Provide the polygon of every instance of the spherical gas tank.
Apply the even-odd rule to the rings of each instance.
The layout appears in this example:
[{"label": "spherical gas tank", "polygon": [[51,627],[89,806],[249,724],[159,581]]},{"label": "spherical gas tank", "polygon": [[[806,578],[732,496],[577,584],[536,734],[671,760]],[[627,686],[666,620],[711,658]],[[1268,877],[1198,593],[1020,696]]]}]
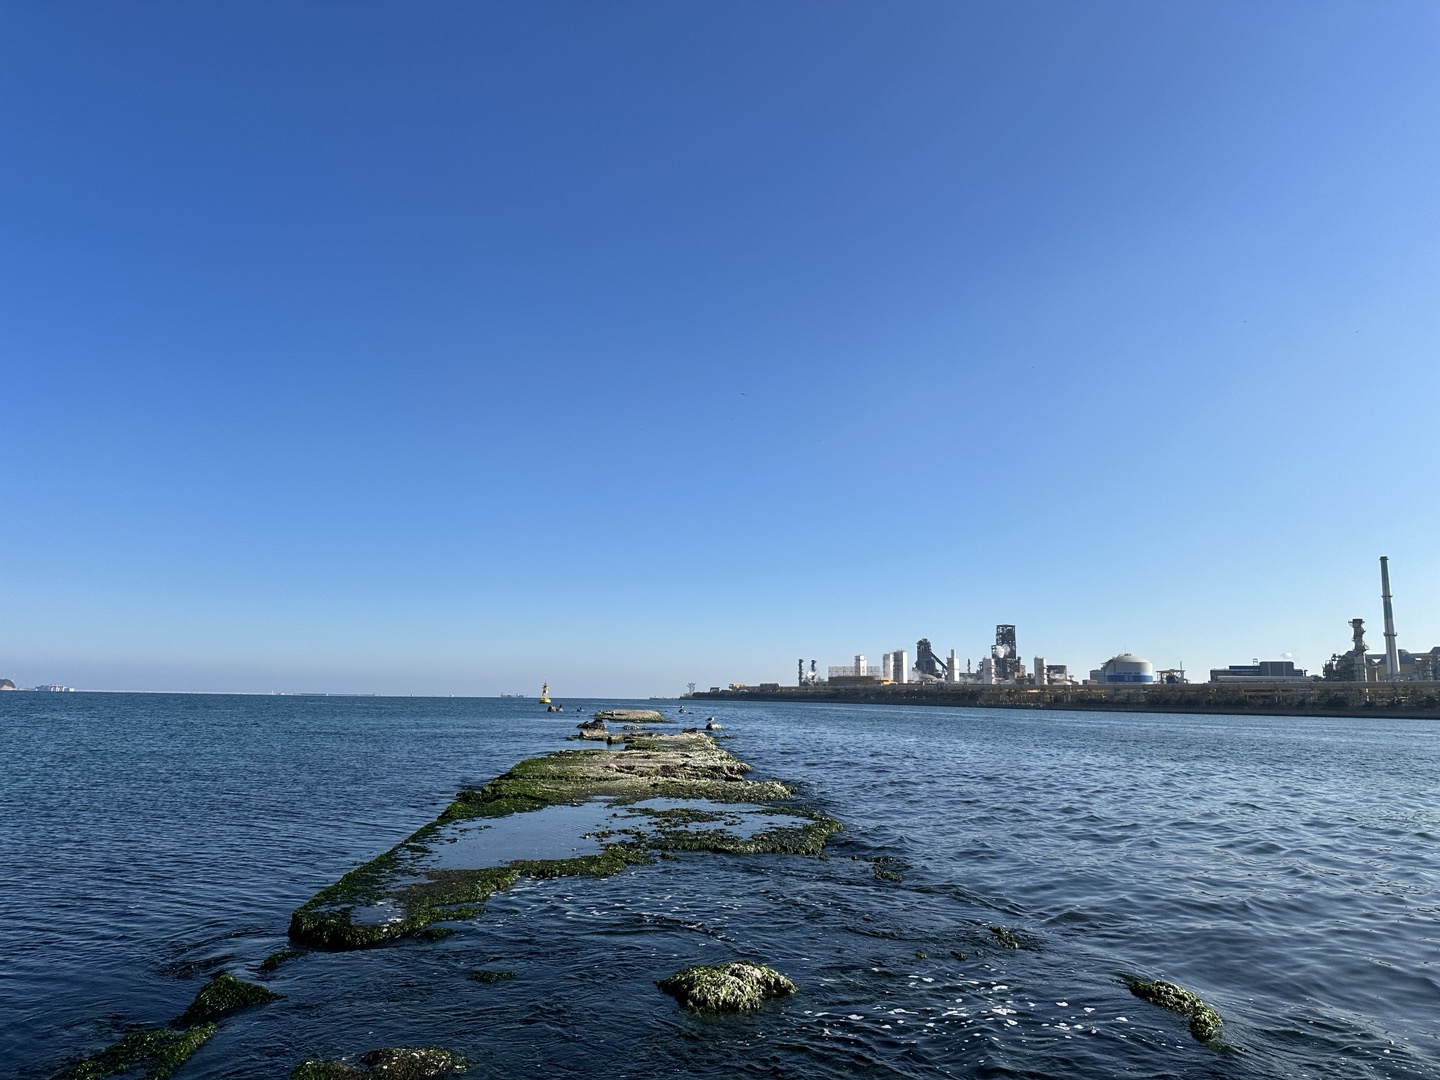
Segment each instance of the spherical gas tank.
[{"label": "spherical gas tank", "polygon": [[1105,683],[1128,683],[1149,684],[1155,681],[1154,668],[1151,662],[1135,655],[1126,653],[1118,655],[1107,661],[1103,668]]}]

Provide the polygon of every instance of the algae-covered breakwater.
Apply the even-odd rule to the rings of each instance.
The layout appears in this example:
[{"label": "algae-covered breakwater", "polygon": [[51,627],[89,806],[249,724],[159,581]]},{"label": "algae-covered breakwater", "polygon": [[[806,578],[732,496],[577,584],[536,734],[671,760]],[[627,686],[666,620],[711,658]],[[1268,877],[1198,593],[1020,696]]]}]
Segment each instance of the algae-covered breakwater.
[{"label": "algae-covered breakwater", "polygon": [[146,1028],[130,1032],[105,1049],[73,1063],[58,1075],[57,1080],[103,1080],[116,1076],[140,1077],[144,1080],[167,1080],[207,1041],[216,1034],[218,1022],[245,1009],[277,999],[278,995],[262,986],[239,979],[227,972],[220,972],[202,987],[185,1011],[167,1026]]},{"label": "algae-covered breakwater", "polygon": [[[438,817],[387,852],[341,877],[294,912],[288,932],[295,943],[331,951],[362,948],[403,937],[442,936],[449,931],[436,924],[465,920],[479,913],[489,895],[525,877],[544,878],[581,874],[603,876],[652,860],[655,853],[694,850],[731,854],[791,853],[816,855],[841,824],[794,801],[794,789],[780,782],[747,780],[750,766],[721,749],[710,736],[695,732],[668,734],[630,730],[616,733],[621,749],[564,750],[525,760],[479,789],[462,791]],[[555,810],[561,807],[589,807],[579,819],[590,827],[580,836],[587,850],[558,858],[495,858],[492,830],[513,815]]]}]

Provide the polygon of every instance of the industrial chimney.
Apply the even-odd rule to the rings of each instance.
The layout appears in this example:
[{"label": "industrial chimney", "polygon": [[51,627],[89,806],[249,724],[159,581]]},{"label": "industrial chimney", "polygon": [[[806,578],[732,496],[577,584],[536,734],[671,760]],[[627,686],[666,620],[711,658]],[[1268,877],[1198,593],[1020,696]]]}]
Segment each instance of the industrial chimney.
[{"label": "industrial chimney", "polygon": [[1388,557],[1382,556],[1380,560],[1384,622],[1384,633],[1386,648],[1387,678],[1392,679],[1399,678],[1399,662],[1388,572]]}]

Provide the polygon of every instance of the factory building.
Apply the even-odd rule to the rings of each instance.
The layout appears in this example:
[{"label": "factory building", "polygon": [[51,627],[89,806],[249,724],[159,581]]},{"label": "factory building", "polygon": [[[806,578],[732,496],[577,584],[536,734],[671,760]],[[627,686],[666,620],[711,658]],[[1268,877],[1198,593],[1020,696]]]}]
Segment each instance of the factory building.
[{"label": "factory building", "polygon": [[[924,684],[1012,686],[1073,686],[1079,681],[1070,676],[1067,665],[1048,664],[1044,656],[1034,657],[1033,675],[1018,655],[1016,627],[1012,624],[996,624],[994,644],[988,655],[980,660],[977,672],[968,659],[962,671],[956,649],[951,649],[943,660],[927,637],[916,641],[914,666],[906,649],[899,649],[883,653],[880,665],[869,665],[864,654],[856,654],[853,664],[829,666],[827,682],[835,686]],[[797,687],[802,688],[821,685],[814,660],[810,661],[808,673],[802,660],[797,662]]]},{"label": "factory building", "polygon": [[[1074,685],[1075,681],[1070,676],[1068,672],[1068,666],[1063,664],[1044,664],[1045,676],[1045,685],[1056,686]],[[1037,658],[1037,676],[1039,671],[1038,666],[1042,658]]]},{"label": "factory building", "polygon": [[995,643],[991,650],[996,681],[1009,682],[1019,681],[1024,675],[1024,665],[1018,658],[1016,627],[1011,624],[1001,624],[996,627]]},{"label": "factory building", "polygon": [[[916,644],[916,653],[915,672],[920,682],[937,681],[954,681],[950,674],[951,667],[939,659],[927,638],[921,638]],[[950,656],[954,657],[953,649]]]},{"label": "factory building", "polygon": [[1440,681],[1440,645],[1425,653],[1415,653],[1403,648],[1396,649],[1396,668],[1392,675],[1387,654],[1365,653],[1363,664],[1357,664],[1355,651],[1334,655],[1326,664],[1324,678],[1329,681],[1361,682],[1397,681]]},{"label": "factory building", "polygon": [[828,681],[830,685],[840,687],[845,686],[880,685],[882,681],[882,670],[879,665],[866,665],[864,654],[856,655],[854,664],[828,667]]},{"label": "factory building", "polygon": [[1099,669],[1092,669],[1089,682],[1096,684],[1135,684],[1146,685],[1155,683],[1155,674],[1153,665],[1150,661],[1128,653],[1122,653],[1111,658]]},{"label": "factory building", "polygon": [[883,681],[901,684],[908,683],[908,654],[904,649],[883,654],[881,672]]},{"label": "factory building", "polygon": [[1427,653],[1414,653],[1404,649],[1398,649],[1398,678],[1417,681],[1440,681],[1440,646],[1436,646]]},{"label": "factory building", "polygon": [[1384,654],[1367,653],[1364,637],[1364,619],[1351,619],[1352,647],[1347,652],[1334,654],[1323,668],[1323,679],[1327,681],[1356,682],[1398,681],[1440,681],[1440,645],[1425,653],[1415,653],[1398,647],[1388,569],[1388,558],[1381,556],[1380,560],[1385,646]]},{"label": "factory building", "polygon": [[1310,681],[1304,669],[1297,669],[1292,661],[1258,661],[1249,665],[1231,665],[1223,669],[1210,669],[1210,683],[1256,682],[1275,683],[1293,682],[1298,683]]}]

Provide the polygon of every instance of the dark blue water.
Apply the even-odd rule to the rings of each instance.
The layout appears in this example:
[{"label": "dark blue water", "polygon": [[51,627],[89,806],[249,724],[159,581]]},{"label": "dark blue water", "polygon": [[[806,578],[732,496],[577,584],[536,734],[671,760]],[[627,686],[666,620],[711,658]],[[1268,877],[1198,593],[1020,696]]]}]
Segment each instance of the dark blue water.
[{"label": "dark blue water", "polygon": [[[609,878],[521,882],[450,939],[347,954],[307,954],[267,979],[286,999],[228,1020],[179,1077],[284,1077],[301,1058],[352,1055],[376,1046],[441,1044],[469,1055],[474,1075],[901,1077],[1440,1077],[1440,814],[1440,723],[1414,721],[1158,716],[755,704],[712,707],[755,776],[790,779],[847,825],[824,859],[688,855]],[[288,913],[317,890],[435,816],[457,789],[493,777],[521,758],[556,748],[573,722],[522,700],[292,698],[0,693],[0,1057],[8,1074],[41,1078],[135,1024],[160,1023],[182,1010],[208,973],[223,967],[251,979],[262,957],[283,946]],[[683,1014],[652,983],[691,963],[759,957],[793,977],[801,993],[750,1018],[704,1019]],[[1192,1041],[1181,1019],[1132,998],[1120,978],[1126,974],[1177,981],[1211,1001],[1225,1018],[1225,1052]],[[465,978],[476,967],[512,969],[515,979],[482,985]],[[1024,947],[1005,949],[985,927],[1010,927]],[[878,879],[875,861],[902,881]]]}]

